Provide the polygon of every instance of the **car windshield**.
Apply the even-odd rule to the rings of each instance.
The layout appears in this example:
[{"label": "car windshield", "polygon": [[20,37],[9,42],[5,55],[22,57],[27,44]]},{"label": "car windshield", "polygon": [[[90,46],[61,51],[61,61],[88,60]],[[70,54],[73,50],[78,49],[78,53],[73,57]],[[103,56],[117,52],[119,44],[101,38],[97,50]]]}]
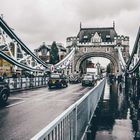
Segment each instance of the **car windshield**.
[{"label": "car windshield", "polygon": [[49,77],[54,78],[60,78],[60,75],[58,74],[51,74],[51,76]]},{"label": "car windshield", "polygon": [[92,76],[84,76],[84,80],[91,80],[92,78]]}]

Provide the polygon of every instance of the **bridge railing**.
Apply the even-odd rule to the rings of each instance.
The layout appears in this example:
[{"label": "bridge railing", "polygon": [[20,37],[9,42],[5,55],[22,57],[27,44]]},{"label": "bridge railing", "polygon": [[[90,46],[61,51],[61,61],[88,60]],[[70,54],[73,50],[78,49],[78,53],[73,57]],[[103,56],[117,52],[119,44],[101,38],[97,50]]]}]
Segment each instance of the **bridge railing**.
[{"label": "bridge railing", "polygon": [[59,116],[47,126],[43,129],[30,140],[81,140],[85,139],[85,134],[87,127],[87,126],[90,122],[90,121],[93,116],[99,101],[104,90],[105,82],[105,80],[103,80],[99,83],[85,95],[80,99],[72,105]]},{"label": "bridge railing", "polygon": [[35,77],[29,78],[30,77],[22,78],[24,77],[14,78],[5,78],[5,80],[9,85],[11,93],[13,91],[19,90],[23,90],[27,89],[40,87],[45,86],[46,86],[48,81],[48,77],[38,76],[39,77]]}]

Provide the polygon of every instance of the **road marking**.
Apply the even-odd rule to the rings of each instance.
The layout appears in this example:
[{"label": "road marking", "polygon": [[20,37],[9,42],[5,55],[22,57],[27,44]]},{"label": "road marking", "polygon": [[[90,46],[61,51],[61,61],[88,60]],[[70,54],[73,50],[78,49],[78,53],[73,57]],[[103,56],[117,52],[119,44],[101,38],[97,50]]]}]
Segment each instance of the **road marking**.
[{"label": "road marking", "polygon": [[9,97],[9,99],[14,100],[12,99],[21,100],[24,98],[14,97]]},{"label": "road marking", "polygon": [[22,103],[26,101],[22,101],[20,102],[19,102],[6,106],[7,108],[12,107],[14,106]]}]

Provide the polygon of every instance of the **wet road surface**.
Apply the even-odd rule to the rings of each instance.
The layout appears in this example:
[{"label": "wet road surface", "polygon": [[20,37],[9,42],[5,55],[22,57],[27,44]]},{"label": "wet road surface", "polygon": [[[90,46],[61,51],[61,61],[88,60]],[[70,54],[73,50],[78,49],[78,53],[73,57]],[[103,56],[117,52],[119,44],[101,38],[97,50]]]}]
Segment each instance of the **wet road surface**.
[{"label": "wet road surface", "polygon": [[[106,112],[106,116],[104,113],[103,115],[104,111],[101,111],[101,113],[99,116],[97,129],[96,133],[95,140],[134,140],[134,133],[135,133],[133,128],[132,123],[130,112],[130,107],[129,109],[127,98],[126,100],[126,95],[124,92],[125,90],[124,83],[114,83],[112,84],[107,84],[106,87],[104,98],[104,99],[109,98],[109,112]],[[107,115],[108,114],[110,115]]]},{"label": "wet road surface", "polygon": [[82,87],[81,84],[68,84],[70,85],[66,88],[58,89],[54,89],[48,90],[48,88],[42,88],[30,91],[26,91],[13,94],[9,99],[7,105],[3,107],[0,108],[0,140],[28,140],[32,137],[52,121],[60,114],[72,104],[81,97],[88,91],[92,88],[90,87]]}]

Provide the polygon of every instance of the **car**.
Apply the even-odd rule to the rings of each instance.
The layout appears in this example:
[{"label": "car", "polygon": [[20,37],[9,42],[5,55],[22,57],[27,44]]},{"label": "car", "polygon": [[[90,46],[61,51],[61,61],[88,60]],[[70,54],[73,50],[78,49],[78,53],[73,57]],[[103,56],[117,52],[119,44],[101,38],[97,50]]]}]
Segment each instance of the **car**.
[{"label": "car", "polygon": [[81,81],[81,79],[79,75],[75,74],[71,75],[70,75],[69,79],[69,83],[80,83]]},{"label": "car", "polygon": [[66,76],[66,75],[59,73],[54,73],[50,74],[48,81],[48,88],[51,89],[53,87],[62,88],[63,87],[67,87],[68,85],[68,80]]},{"label": "car", "polygon": [[82,80],[82,86],[94,86],[96,82],[93,75],[89,74],[88,74],[84,75],[84,76]]},{"label": "car", "polygon": [[116,77],[115,74],[110,73],[108,76],[109,78],[110,83],[115,82],[116,81]]},{"label": "car", "polygon": [[1,76],[0,78],[0,104],[5,104],[7,102],[8,98],[10,95],[10,89],[8,83],[7,84]]}]

